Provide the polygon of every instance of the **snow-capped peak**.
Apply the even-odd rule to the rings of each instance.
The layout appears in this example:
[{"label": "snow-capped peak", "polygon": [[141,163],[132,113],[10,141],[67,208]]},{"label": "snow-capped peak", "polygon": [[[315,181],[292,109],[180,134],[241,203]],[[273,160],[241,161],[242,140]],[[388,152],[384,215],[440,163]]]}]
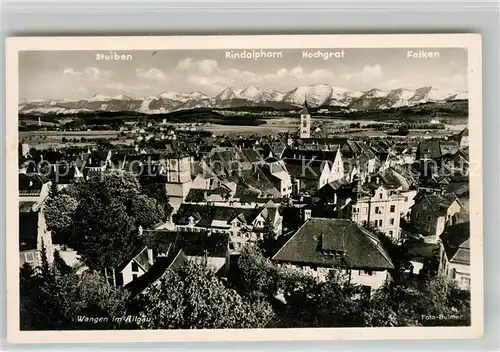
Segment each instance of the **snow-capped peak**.
[{"label": "snow-capped peak", "polygon": [[119,94],[119,95],[113,97],[112,99],[117,100],[132,100],[132,98],[128,96],[123,94]]},{"label": "snow-capped peak", "polygon": [[113,98],[111,97],[100,94],[95,94],[94,96],[88,99],[88,101],[105,101],[110,100]]}]

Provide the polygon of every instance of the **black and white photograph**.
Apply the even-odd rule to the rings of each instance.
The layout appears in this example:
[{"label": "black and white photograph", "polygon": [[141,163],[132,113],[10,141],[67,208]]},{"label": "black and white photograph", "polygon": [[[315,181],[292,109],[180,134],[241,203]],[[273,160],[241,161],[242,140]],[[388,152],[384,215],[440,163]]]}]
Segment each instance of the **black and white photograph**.
[{"label": "black and white photograph", "polygon": [[[16,51],[16,99],[7,116],[13,129],[7,169],[16,170],[7,203],[11,228],[7,250],[15,296],[11,296],[17,332],[94,331],[188,331],[236,329],[244,340],[246,331],[281,331],[283,336],[321,328],[327,339],[343,338],[346,328],[385,328],[408,328],[405,338],[437,326],[458,337],[474,330],[474,314],[483,315],[480,297],[473,308],[473,297],[482,295],[482,216],[480,104],[480,79],[472,69],[470,39],[457,36],[440,46],[420,35],[414,48],[385,36],[385,45],[374,45],[381,36],[358,36],[350,41],[323,40],[323,46],[306,46],[308,37],[281,36],[261,42],[256,36],[233,48],[215,39],[213,48],[183,43],[181,37],[170,50],[167,45],[126,47],[127,41],[111,41],[106,51],[103,45],[78,49],[78,38],[62,38],[59,50],[36,45]],[[323,38],[315,36],[315,45]]]}]

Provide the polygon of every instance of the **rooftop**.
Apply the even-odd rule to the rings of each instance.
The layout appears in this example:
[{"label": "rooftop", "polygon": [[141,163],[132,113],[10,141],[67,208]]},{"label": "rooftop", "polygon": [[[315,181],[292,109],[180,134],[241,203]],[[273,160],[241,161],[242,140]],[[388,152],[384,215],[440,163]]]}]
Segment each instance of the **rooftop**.
[{"label": "rooftop", "polygon": [[330,267],[365,268],[382,270],[394,268],[392,262],[387,253],[376,236],[350,220],[325,218],[309,218],[274,256],[272,260],[307,265],[314,265]]}]

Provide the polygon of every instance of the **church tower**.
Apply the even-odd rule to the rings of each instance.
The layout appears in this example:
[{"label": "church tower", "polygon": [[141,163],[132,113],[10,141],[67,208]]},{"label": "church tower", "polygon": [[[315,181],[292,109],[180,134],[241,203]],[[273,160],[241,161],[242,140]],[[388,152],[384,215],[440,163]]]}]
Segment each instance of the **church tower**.
[{"label": "church tower", "polygon": [[300,113],[300,138],[305,139],[311,138],[310,137],[311,121],[311,117],[308,110],[307,101],[305,101],[304,106]]}]

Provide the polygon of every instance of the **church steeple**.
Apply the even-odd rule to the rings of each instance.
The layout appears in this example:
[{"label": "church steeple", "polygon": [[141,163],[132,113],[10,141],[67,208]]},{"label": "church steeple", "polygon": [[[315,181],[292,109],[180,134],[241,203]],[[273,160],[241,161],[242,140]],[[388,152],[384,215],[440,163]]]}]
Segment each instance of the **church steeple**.
[{"label": "church steeple", "polygon": [[305,115],[306,114],[308,115],[309,114],[307,100],[306,98],[304,103],[303,108],[300,113]]},{"label": "church steeple", "polygon": [[311,117],[309,113],[307,103],[307,99],[305,99],[304,106],[300,113],[300,128],[299,126],[300,132],[300,138],[301,138],[305,139],[310,138],[311,120],[310,122]]}]

